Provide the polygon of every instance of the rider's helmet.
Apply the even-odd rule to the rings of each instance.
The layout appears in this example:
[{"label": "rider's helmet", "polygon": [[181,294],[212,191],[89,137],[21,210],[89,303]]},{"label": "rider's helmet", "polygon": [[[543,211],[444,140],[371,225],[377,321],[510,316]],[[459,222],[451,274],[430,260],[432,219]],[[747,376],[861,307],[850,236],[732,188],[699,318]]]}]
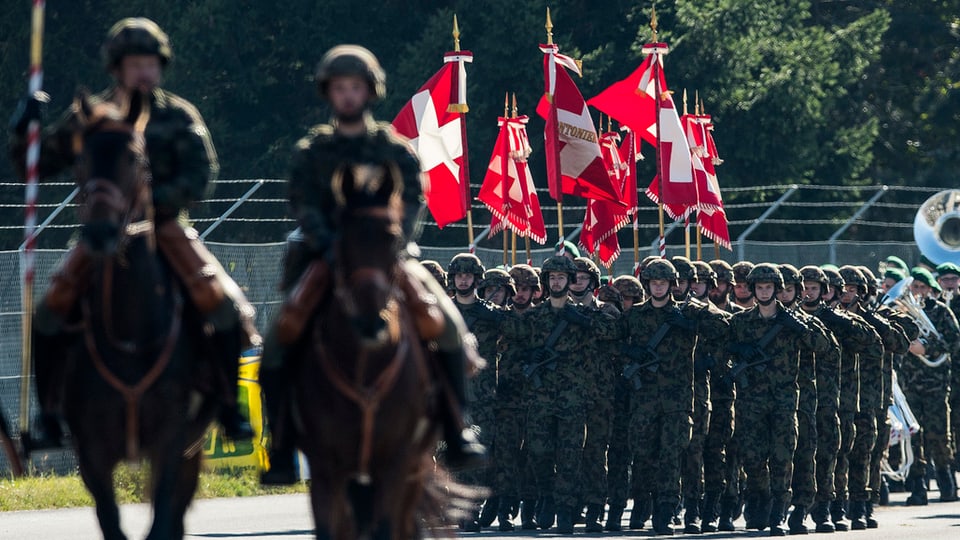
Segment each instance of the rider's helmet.
[{"label": "rider's helmet", "polygon": [[157,55],[164,67],[172,60],[173,56],[168,35],[152,20],[141,17],[132,17],[120,20],[109,29],[106,39],[101,49],[101,54],[104,64],[108,71],[118,67],[123,57],[127,55]]},{"label": "rider's helmet", "polygon": [[347,44],[336,46],[327,51],[318,64],[315,75],[315,81],[321,97],[326,98],[328,85],[331,78],[338,76],[356,75],[366,79],[371,93],[370,102],[384,98],[386,92],[385,87],[386,75],[375,55],[367,49],[358,45]]}]

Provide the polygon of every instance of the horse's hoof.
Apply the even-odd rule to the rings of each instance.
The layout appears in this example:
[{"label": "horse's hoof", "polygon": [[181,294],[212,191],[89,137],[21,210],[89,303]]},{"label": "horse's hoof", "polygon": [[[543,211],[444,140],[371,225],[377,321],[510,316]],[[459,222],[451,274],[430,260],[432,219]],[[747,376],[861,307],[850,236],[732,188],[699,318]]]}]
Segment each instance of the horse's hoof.
[{"label": "horse's hoof", "polygon": [[285,470],[275,467],[271,467],[271,469],[260,474],[260,484],[266,486],[284,486],[297,484],[298,480],[296,474],[292,469]]}]

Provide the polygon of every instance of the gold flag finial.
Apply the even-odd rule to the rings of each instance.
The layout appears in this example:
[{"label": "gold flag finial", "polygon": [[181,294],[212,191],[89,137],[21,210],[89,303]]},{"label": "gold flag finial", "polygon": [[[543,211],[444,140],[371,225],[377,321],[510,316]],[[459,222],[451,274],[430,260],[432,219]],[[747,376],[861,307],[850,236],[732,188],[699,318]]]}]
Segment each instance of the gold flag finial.
[{"label": "gold flag finial", "polygon": [[657,18],[656,14],[655,3],[653,4],[651,15],[651,19],[650,26],[652,30],[653,34],[653,42],[657,42]]},{"label": "gold flag finial", "polygon": [[686,88],[684,88],[682,97],[683,103],[683,115],[687,115],[688,113],[687,92]]},{"label": "gold flag finial", "polygon": [[695,92],[695,114],[700,116],[701,112],[700,103],[699,92],[697,89]]},{"label": "gold flag finial", "polygon": [[454,39],[454,50],[458,52],[460,51],[460,32],[459,28],[456,14],[454,14],[453,19],[453,28],[452,35]]},{"label": "gold flag finial", "polygon": [[547,44],[552,46],[553,42],[553,32],[552,34],[553,24],[550,15],[550,9],[551,8],[547,7],[546,14],[546,19],[545,28],[547,32]]},{"label": "gold flag finial", "polygon": [[502,115],[506,118],[509,117],[509,92],[505,92],[504,109],[504,115]]},{"label": "gold flag finial", "polygon": [[512,95],[512,103],[511,118],[517,118],[518,116],[518,111],[517,104],[516,95],[514,92]]}]

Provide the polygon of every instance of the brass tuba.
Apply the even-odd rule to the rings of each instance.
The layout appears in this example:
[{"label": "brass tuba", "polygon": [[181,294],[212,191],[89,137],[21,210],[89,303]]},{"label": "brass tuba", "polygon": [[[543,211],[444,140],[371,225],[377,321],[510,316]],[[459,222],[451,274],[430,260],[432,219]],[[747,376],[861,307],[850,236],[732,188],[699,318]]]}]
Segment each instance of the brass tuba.
[{"label": "brass tuba", "polygon": [[[942,341],[942,337],[924,311],[922,300],[911,293],[909,287],[913,280],[911,276],[895,284],[881,299],[881,303],[903,312],[911,317],[920,330],[919,340],[926,346],[933,340],[938,340]],[[943,353],[936,360],[931,360],[924,356],[918,356],[926,366],[935,368],[941,366],[948,357],[948,353]]]},{"label": "brass tuba", "polygon": [[960,190],[955,189],[938,192],[922,204],[915,218],[914,229],[914,237],[920,252],[936,265],[948,262],[960,264]]}]

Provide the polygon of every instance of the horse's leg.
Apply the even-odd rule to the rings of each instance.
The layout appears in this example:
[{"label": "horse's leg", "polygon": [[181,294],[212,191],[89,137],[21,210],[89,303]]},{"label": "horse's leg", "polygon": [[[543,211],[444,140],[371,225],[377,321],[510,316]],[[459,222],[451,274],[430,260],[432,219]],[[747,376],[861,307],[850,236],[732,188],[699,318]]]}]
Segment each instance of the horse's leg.
[{"label": "horse's leg", "polygon": [[186,446],[182,443],[184,426],[173,426],[168,429],[176,429],[177,433],[172,437],[173,441],[160,441],[157,445],[158,450],[151,453],[151,473],[153,485],[153,522],[146,540],[166,540],[170,538],[182,538],[174,535],[175,530],[182,527],[182,515],[178,518],[175,508],[174,499],[179,476],[181,472],[183,458],[182,449]]},{"label": "horse's leg", "polygon": [[[314,517],[316,539],[321,540],[334,540],[335,538],[331,517],[332,513],[331,509],[332,499],[329,492],[329,482],[322,482],[320,478],[314,477],[310,484],[311,505]],[[311,465],[311,469],[312,475],[315,469]]]},{"label": "horse's leg", "polygon": [[183,458],[179,472],[173,500],[172,517],[173,534],[171,538],[182,538],[184,534],[184,516],[194,497],[197,488],[202,458],[202,454],[199,450],[191,456]]},{"label": "horse's leg", "polygon": [[106,453],[97,449],[91,450],[87,444],[78,444],[78,459],[80,475],[95,502],[96,513],[104,540],[127,540],[120,526],[120,520],[119,509],[116,503],[112,474],[115,463],[106,458]]}]

